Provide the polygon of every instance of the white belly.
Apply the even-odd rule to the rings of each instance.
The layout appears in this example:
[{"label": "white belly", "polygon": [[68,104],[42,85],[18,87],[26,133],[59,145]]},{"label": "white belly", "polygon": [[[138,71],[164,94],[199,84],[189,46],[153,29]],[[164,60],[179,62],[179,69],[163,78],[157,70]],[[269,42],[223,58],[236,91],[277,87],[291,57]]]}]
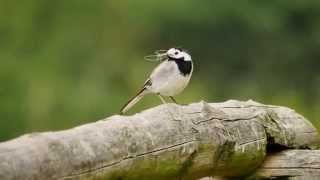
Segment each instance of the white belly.
[{"label": "white belly", "polygon": [[173,96],[178,94],[181,93],[188,84],[192,73],[188,74],[190,75],[183,76],[180,72],[178,68],[176,63],[173,61],[166,61],[162,63],[151,73],[150,77],[152,84],[148,89],[149,90],[154,93],[160,93],[161,95],[168,96]]}]

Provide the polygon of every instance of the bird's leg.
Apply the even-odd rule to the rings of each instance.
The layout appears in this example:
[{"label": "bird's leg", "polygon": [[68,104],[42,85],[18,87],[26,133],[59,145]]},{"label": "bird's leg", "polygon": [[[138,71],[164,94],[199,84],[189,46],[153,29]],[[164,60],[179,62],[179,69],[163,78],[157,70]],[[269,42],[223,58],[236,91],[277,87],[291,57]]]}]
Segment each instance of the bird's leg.
[{"label": "bird's leg", "polygon": [[167,103],[163,97],[159,94],[157,94],[160,99],[161,100],[163,104],[167,104]]},{"label": "bird's leg", "polygon": [[[172,117],[172,119],[176,121],[180,121],[180,120],[175,118],[174,113],[171,112],[169,108],[168,111],[168,112]],[[163,104],[167,104],[167,103],[163,97],[159,94],[157,94],[160,99],[161,100]]]},{"label": "bird's leg", "polygon": [[183,103],[178,103],[174,98],[173,96],[169,96],[172,101],[176,104],[181,105],[188,105]]},{"label": "bird's leg", "polygon": [[176,104],[179,104],[174,98],[173,96],[169,96],[172,101]]}]

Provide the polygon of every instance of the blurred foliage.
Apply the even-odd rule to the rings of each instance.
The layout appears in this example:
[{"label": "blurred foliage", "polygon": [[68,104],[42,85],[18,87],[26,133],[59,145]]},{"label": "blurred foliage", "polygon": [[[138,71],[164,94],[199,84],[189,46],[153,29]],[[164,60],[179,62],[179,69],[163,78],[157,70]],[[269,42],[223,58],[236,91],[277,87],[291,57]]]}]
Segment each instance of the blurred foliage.
[{"label": "blurred foliage", "polygon": [[[2,0],[0,4],[0,120],[0,142],[26,133],[36,131],[59,130],[94,121],[117,113],[121,107],[140,87],[155,64],[143,60],[144,56],[158,49],[165,49],[174,46],[181,46],[189,50],[193,56],[195,67],[194,75],[189,87],[176,99],[184,104],[203,100],[211,102],[222,101],[229,99],[238,99],[242,100],[253,99],[263,103],[289,106],[303,114],[319,127],[320,107],[320,0],[296,1],[283,0],[219,1],[173,0],[152,1],[144,0],[136,1],[96,0],[92,1],[78,0],[59,1],[39,0],[20,1]],[[149,96],[144,99],[130,112],[132,113],[161,103],[155,96]]]}]

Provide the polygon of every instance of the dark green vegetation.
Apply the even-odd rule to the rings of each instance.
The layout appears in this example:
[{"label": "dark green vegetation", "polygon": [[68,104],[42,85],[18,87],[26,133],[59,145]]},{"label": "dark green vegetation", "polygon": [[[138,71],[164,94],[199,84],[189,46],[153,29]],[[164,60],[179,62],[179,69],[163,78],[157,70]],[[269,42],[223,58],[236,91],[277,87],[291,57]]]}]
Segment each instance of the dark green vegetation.
[{"label": "dark green vegetation", "polygon": [[[320,0],[298,1],[283,0],[279,1],[195,1],[171,1],[167,0],[157,1],[132,1],[100,0],[94,1],[76,0],[60,1],[38,0],[20,1],[2,0],[0,4],[0,135],[0,141],[33,131],[59,130],[94,121],[116,113],[130,96],[134,95],[146,79],[147,75],[156,64],[144,61],[142,57],[158,49],[163,49],[175,46],[181,46],[189,50],[193,56],[195,67],[194,75],[190,85],[176,100],[185,103],[204,100],[208,102],[223,101],[229,99],[238,99],[242,100],[253,99],[264,103],[288,106],[303,114],[319,127],[320,107]],[[144,99],[130,112],[134,112],[162,103],[155,97],[150,96]]]}]

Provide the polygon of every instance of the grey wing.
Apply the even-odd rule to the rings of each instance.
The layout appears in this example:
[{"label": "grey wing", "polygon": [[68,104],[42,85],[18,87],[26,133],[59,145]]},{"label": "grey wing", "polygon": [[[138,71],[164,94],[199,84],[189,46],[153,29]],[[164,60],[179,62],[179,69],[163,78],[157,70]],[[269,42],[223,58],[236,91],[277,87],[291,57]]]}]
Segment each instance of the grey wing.
[{"label": "grey wing", "polygon": [[150,77],[152,83],[156,83],[167,82],[167,81],[173,73],[175,70],[175,66],[176,66],[174,62],[170,61],[165,61],[163,62],[157,66],[151,74]]},{"label": "grey wing", "polygon": [[156,92],[158,92],[165,87],[168,86],[170,79],[174,78],[173,75],[174,75],[177,68],[175,67],[176,65],[174,62],[170,61],[165,61],[163,62],[157,66],[151,74],[150,76],[151,86],[147,87],[150,91],[158,93]]}]

